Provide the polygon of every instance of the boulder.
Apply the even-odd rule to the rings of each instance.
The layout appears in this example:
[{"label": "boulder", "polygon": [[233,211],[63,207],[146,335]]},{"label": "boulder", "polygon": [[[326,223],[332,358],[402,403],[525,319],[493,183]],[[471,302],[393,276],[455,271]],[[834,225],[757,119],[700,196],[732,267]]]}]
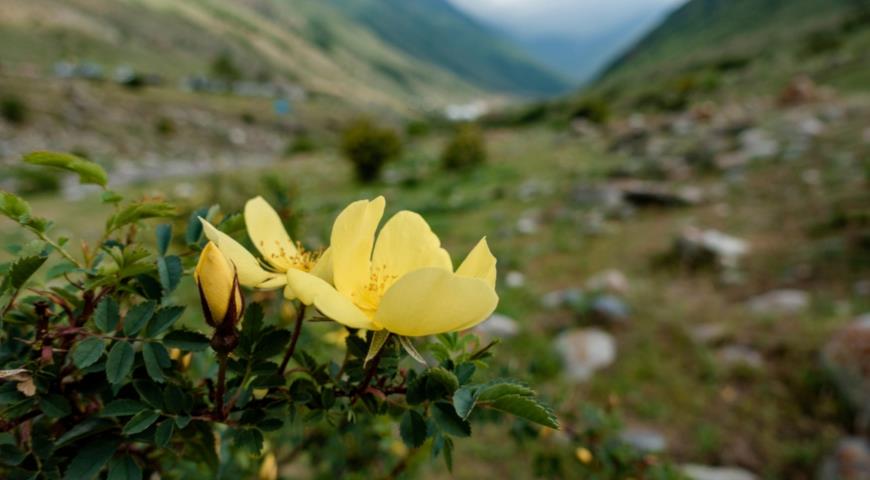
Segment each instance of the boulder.
[{"label": "boulder", "polygon": [[584,382],[589,380],[595,372],[612,364],[616,359],[617,348],[614,338],[603,330],[596,328],[584,328],[565,331],[558,336],[555,341],[555,347],[562,360],[567,378],[574,382]]},{"label": "boulder", "polygon": [[740,260],[749,250],[749,246],[746,241],[712,229],[699,229],[692,226],[683,230],[675,242],[674,253],[682,262],[692,267],[715,266],[726,268],[736,268]]},{"label": "boulder", "polygon": [[749,310],[758,315],[775,315],[796,314],[805,310],[809,305],[810,301],[810,297],[808,293],[804,291],[795,289],[778,289],[757,296],[750,299],[747,303]]}]

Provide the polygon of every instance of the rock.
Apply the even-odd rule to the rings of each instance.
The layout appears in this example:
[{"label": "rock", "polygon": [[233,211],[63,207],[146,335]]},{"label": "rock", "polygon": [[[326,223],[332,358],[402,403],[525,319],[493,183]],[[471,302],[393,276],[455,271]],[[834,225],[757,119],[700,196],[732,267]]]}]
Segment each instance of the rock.
[{"label": "rock", "polygon": [[839,441],[834,451],[823,463],[818,476],[819,480],[870,480],[870,445],[866,439],[855,437],[846,437]]},{"label": "rock", "polygon": [[681,467],[683,473],[693,480],[756,480],[757,476],[746,470],[734,467],[718,467],[690,464],[686,464]]},{"label": "rock", "polygon": [[534,217],[526,216],[521,218],[517,221],[516,228],[518,232],[522,234],[529,235],[536,233],[538,230],[538,222]]},{"label": "rock", "polygon": [[525,286],[525,276],[522,272],[516,271],[509,271],[505,277],[505,283],[507,287],[512,288],[519,288]]},{"label": "rock", "polygon": [[625,275],[621,271],[614,269],[602,271],[590,276],[585,285],[588,290],[597,291],[607,291],[619,294],[624,294],[628,291],[629,287],[628,281]]},{"label": "rock", "polygon": [[832,373],[836,382],[845,396],[857,410],[864,410],[864,415],[870,418],[870,386],[870,312],[860,316],[833,335],[822,351],[822,362]]},{"label": "rock", "polygon": [[719,323],[708,323],[704,324],[696,325],[690,328],[689,335],[696,343],[708,345],[719,342],[728,336],[728,332],[725,324]]},{"label": "rock", "polygon": [[620,187],[624,200],[630,204],[639,207],[655,206],[662,207],[672,207],[694,205],[701,201],[702,193],[699,189],[685,189],[675,191],[663,185],[646,182],[634,182]]},{"label": "rock", "polygon": [[724,268],[737,268],[740,259],[749,251],[748,242],[712,229],[701,229],[690,227],[685,229],[677,239],[674,248],[676,256],[685,263],[694,267],[699,267],[712,264]]},{"label": "rock", "polygon": [[659,453],[664,452],[667,448],[667,440],[661,433],[652,429],[640,427],[630,427],[620,432],[619,436],[622,441],[645,453]]},{"label": "rock", "polygon": [[494,313],[485,321],[474,327],[474,332],[487,336],[502,338],[511,338],[516,336],[519,332],[519,324],[512,318],[502,314]]},{"label": "rock", "polygon": [[620,209],[624,206],[622,192],[618,189],[612,187],[587,184],[578,184],[573,187],[569,194],[569,198],[572,203],[578,206],[585,207],[596,207],[608,212],[616,211]]},{"label": "rock", "polygon": [[811,102],[818,100],[821,96],[815,82],[808,76],[802,75],[792,79],[785,89],[780,93],[779,100],[780,104],[788,106]]},{"label": "rock", "polygon": [[575,305],[582,302],[585,297],[584,293],[581,289],[575,288],[569,288],[560,290],[553,291],[546,294],[541,298],[541,303],[545,308],[553,310],[566,307],[571,305]]},{"label": "rock", "polygon": [[741,145],[741,151],[748,159],[763,158],[768,158],[776,156],[779,152],[780,148],[779,142],[770,137],[768,133],[760,129],[751,129],[745,131],[739,135],[739,141]]},{"label": "rock", "polygon": [[589,308],[590,314],[598,321],[611,324],[623,324],[627,323],[630,317],[630,310],[627,304],[619,298],[612,295],[600,295],[593,299]]},{"label": "rock", "polygon": [[761,315],[775,315],[796,314],[801,312],[809,306],[810,301],[809,294],[805,291],[793,289],[781,289],[771,291],[755,297],[751,299],[747,302],[747,307],[754,313]]},{"label": "rock", "polygon": [[585,328],[565,331],[558,336],[555,341],[555,348],[562,359],[566,375],[569,379],[575,382],[584,382],[590,379],[595,372],[612,364],[616,358],[616,342],[610,334],[598,328]]},{"label": "rock", "polygon": [[764,357],[758,352],[748,347],[740,345],[728,345],[718,350],[716,355],[720,363],[727,367],[748,367],[756,369],[761,369],[764,365]]}]

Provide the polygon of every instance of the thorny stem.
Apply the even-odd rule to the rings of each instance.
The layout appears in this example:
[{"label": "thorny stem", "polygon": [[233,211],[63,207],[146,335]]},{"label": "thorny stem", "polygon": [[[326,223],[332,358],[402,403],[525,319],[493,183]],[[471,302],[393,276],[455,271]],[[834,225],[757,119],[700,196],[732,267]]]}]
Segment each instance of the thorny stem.
[{"label": "thorny stem", "polygon": [[290,344],[284,356],[278,373],[283,376],[287,366],[294,352],[301,332],[303,320],[305,313],[305,305],[301,304],[299,309],[298,309],[294,328]]},{"label": "thorny stem", "polygon": [[225,419],[224,406],[224,399],[226,376],[228,353],[218,353],[219,361],[219,366],[217,384],[215,394],[215,407],[214,414],[216,419]]},{"label": "thorny stem", "polygon": [[74,264],[79,268],[83,268],[82,264],[72,256],[56,242],[52,240],[42,232],[34,229],[31,229],[40,239],[50,245],[61,254],[61,255]]},{"label": "thorny stem", "polygon": [[367,372],[366,376],[360,384],[355,393],[351,403],[355,403],[355,402],[366,390],[371,382],[372,378],[374,377],[380,362],[381,358],[381,352],[384,350],[380,350],[371,361],[371,364]]}]

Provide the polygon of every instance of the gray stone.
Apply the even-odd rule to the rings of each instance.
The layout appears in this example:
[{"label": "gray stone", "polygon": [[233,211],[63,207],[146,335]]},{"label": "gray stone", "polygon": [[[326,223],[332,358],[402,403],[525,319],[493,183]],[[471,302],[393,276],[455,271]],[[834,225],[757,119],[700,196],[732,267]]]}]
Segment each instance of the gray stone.
[{"label": "gray stone", "polygon": [[729,345],[721,348],[717,352],[717,357],[720,363],[727,367],[748,367],[758,369],[764,367],[764,359],[762,355],[755,350],[745,346],[739,345]]},{"label": "gray stone", "polygon": [[689,333],[690,337],[696,342],[700,344],[712,344],[723,340],[728,334],[726,326],[721,323],[709,323],[705,324],[695,325],[690,328]]},{"label": "gray stone", "polygon": [[590,306],[590,313],[596,320],[614,324],[623,324],[629,321],[630,315],[630,309],[627,304],[619,298],[612,295],[600,295],[593,299]]},{"label": "gray stone", "polygon": [[507,339],[514,337],[518,334],[520,329],[518,323],[512,318],[502,314],[494,313],[488,319],[474,327],[474,332],[488,336]]},{"label": "gray stone", "polygon": [[818,476],[820,480],[870,480],[870,445],[866,439],[855,437],[846,437],[839,441],[834,451],[823,463]]},{"label": "gray stone", "polygon": [[590,379],[595,372],[612,364],[616,359],[617,348],[614,338],[606,332],[597,328],[584,328],[565,331],[558,336],[555,341],[555,347],[562,360],[566,375],[569,380],[576,382],[584,382]]},{"label": "gray stone", "polygon": [[522,272],[516,271],[509,271],[505,277],[505,283],[507,287],[512,288],[519,288],[525,286],[525,276]]},{"label": "gray stone", "polygon": [[779,142],[773,139],[766,131],[759,129],[749,129],[740,134],[739,139],[741,146],[741,152],[750,159],[761,158],[768,158],[776,156],[779,152],[780,148]]},{"label": "gray stone", "polygon": [[754,313],[761,315],[773,315],[796,314],[802,312],[809,306],[810,300],[809,294],[805,291],[793,289],[781,289],[771,291],[758,296],[754,297],[747,302],[747,307]]},{"label": "gray stone", "polygon": [[831,371],[839,387],[855,408],[861,412],[870,419],[870,367],[870,312],[860,316],[837,332],[833,336],[824,347],[822,353],[823,364]]},{"label": "gray stone", "polygon": [[619,294],[624,294],[628,291],[629,287],[628,279],[621,271],[613,269],[609,269],[590,276],[585,285],[588,290],[597,291],[607,291]]},{"label": "gray stone", "polygon": [[629,427],[618,434],[621,440],[639,450],[646,453],[659,453],[664,452],[667,448],[667,439],[659,432],[652,429],[641,427]]},{"label": "gray stone", "polygon": [[743,469],[735,467],[718,467],[690,464],[686,464],[681,467],[684,474],[693,480],[755,480],[758,478],[755,474]]},{"label": "gray stone", "polygon": [[712,229],[699,229],[692,226],[684,230],[675,242],[675,252],[682,261],[690,265],[699,266],[711,263],[723,268],[736,268],[741,258],[749,252],[749,244],[743,240]]},{"label": "gray stone", "polygon": [[544,295],[541,300],[541,303],[545,308],[553,310],[566,307],[572,305],[582,302],[585,297],[584,292],[580,289],[574,287],[550,292]]}]

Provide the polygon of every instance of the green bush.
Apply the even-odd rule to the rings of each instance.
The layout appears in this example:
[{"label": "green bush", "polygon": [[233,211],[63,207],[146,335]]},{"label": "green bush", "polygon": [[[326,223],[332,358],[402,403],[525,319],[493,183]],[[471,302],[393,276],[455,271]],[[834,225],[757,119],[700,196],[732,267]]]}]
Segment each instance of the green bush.
[{"label": "green bush", "polygon": [[473,124],[464,124],[459,127],[452,138],[445,147],[441,156],[441,160],[443,167],[449,170],[464,170],[473,168],[486,163],[487,154],[484,135],[479,127]]},{"label": "green bush", "polygon": [[401,154],[402,148],[401,140],[395,131],[389,128],[377,126],[370,118],[358,118],[349,124],[342,134],[341,149],[345,157],[353,164],[357,179],[364,183],[372,182],[378,179],[385,164],[395,159]]},{"label": "green bush", "polygon": [[290,141],[285,150],[285,156],[292,156],[296,154],[306,153],[314,151],[317,149],[317,145],[312,137],[308,133],[302,132],[298,134]]},{"label": "green bush", "polygon": [[0,100],[0,116],[8,122],[15,125],[23,124],[27,119],[29,112],[27,105],[23,100],[16,96],[6,96]]},{"label": "green bush", "polygon": [[600,97],[585,97],[580,100],[573,107],[570,113],[571,118],[582,118],[597,124],[602,124],[606,122],[610,115],[610,107],[607,101]]}]

